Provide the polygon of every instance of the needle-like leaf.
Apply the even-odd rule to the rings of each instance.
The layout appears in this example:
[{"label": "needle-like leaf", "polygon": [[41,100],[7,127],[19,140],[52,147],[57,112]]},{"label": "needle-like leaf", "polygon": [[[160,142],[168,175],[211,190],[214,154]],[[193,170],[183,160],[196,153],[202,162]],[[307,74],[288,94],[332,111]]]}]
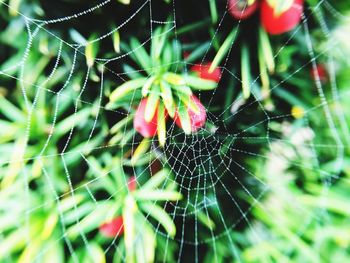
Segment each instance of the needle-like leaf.
[{"label": "needle-like leaf", "polygon": [[160,94],[159,88],[158,86],[154,86],[148,98],[146,106],[144,115],[146,122],[151,122],[156,112],[159,102],[159,92]]},{"label": "needle-like leaf", "polygon": [[163,103],[159,103],[158,108],[158,112],[157,129],[159,144],[163,148],[166,142],[166,131],[165,112],[164,105]]},{"label": "needle-like leaf", "polygon": [[171,117],[173,118],[175,114],[175,106],[173,97],[171,87],[167,82],[163,81],[161,81],[160,86],[161,90],[161,94],[165,107],[167,110],[170,116]]},{"label": "needle-like leaf", "polygon": [[118,87],[109,95],[110,103],[116,102],[131,92],[141,87],[146,83],[147,79],[145,78],[141,78],[137,79],[134,79],[126,82]]},{"label": "needle-like leaf", "polygon": [[211,73],[215,70],[214,69],[218,67],[224,57],[226,56],[230,49],[236,36],[238,31],[238,27],[235,27],[228,36],[218,51],[216,55],[213,60],[209,69],[209,73]]},{"label": "needle-like leaf", "polygon": [[250,97],[251,91],[250,84],[251,86],[250,60],[248,47],[245,45],[242,46],[241,57],[241,72],[243,95],[244,98],[247,99]]}]

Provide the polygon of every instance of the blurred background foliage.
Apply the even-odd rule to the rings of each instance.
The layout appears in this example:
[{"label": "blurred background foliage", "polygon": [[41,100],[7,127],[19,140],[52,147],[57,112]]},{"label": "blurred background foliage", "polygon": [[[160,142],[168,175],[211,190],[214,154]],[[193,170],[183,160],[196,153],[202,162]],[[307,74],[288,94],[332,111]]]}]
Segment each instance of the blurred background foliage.
[{"label": "blurred background foliage", "polygon": [[[312,64],[303,28],[284,35],[268,37],[274,54],[275,72],[269,76],[268,95],[264,83],[254,82],[247,97],[235,75],[241,75],[241,61],[248,61],[252,80],[259,76],[259,54],[255,44],[260,35],[257,16],[240,24],[230,17],[219,19],[225,11],[226,1],[173,1],[152,0],[152,21],[172,21],[173,9],[176,8],[176,32],[168,30],[165,46],[171,54],[158,66],[163,70],[171,69],[181,75],[186,73],[190,65],[217,58],[219,68],[222,64],[230,46],[222,44],[236,36],[234,48],[227,58],[217,91],[197,91],[208,112],[207,128],[196,135],[196,140],[187,139],[173,124],[168,124],[167,139],[164,149],[158,147],[158,139],[141,139],[132,126],[132,119],[142,94],[135,92],[116,102],[111,99],[117,87],[144,74],[148,75],[141,52],[148,52],[157,39],[151,39],[148,1],[112,1],[89,13],[69,20],[54,20],[77,13],[102,3],[98,1],[67,0],[55,1],[0,0],[0,189],[0,262],[177,262],[179,253],[182,261],[222,262],[348,262],[350,258],[350,211],[349,202],[350,172],[349,141],[350,109],[348,104],[350,79],[350,6],[348,1],[324,1],[315,13],[312,8],[320,1],[306,0],[309,32],[318,65],[323,65],[327,72],[322,84],[335,128],[331,129],[323,111],[323,102],[312,74]],[[244,45],[249,52],[248,59],[241,56]],[[203,209],[190,205],[199,203],[197,199],[203,200]],[[158,27],[153,24],[154,30],[166,31],[168,26]],[[205,166],[208,158],[218,167]],[[201,78],[192,79],[195,88]],[[252,139],[239,140],[237,134]],[[129,18],[128,24],[114,30]],[[193,190],[200,186],[205,192]],[[115,229],[119,218],[122,223]],[[185,212],[175,210],[186,207]],[[214,31],[220,22],[220,30]],[[204,174],[206,182],[200,180]]]}]

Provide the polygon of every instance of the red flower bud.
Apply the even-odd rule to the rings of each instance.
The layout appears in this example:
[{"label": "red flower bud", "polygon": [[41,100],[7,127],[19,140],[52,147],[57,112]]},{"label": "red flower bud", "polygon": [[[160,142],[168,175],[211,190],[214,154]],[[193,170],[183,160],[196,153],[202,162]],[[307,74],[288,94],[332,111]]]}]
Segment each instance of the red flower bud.
[{"label": "red flower bud", "polygon": [[136,178],[137,177],[133,176],[132,177],[128,179],[128,188],[130,192],[134,191],[137,187],[137,183]]},{"label": "red flower bud", "polygon": [[316,64],[316,69],[312,68],[310,72],[311,77],[315,82],[317,78],[318,75],[320,81],[324,83],[328,81],[328,75],[327,70],[324,65],[320,64],[318,64],[317,66]]},{"label": "red flower bud", "polygon": [[271,34],[275,35],[284,33],[289,31],[296,27],[300,23],[303,10],[303,6],[304,0],[295,0],[289,9],[284,11],[280,14],[276,14],[276,11],[274,7],[270,6],[267,0],[263,0],[261,6],[261,22],[266,31]]},{"label": "red flower bud", "polygon": [[143,98],[145,99],[142,99],[135,114],[133,122],[134,127],[136,131],[140,133],[143,137],[148,138],[155,136],[157,133],[157,110],[153,117],[151,121],[149,122],[146,121],[144,115],[147,102],[147,98]]},{"label": "red flower bud", "polygon": [[[188,112],[190,119],[192,132],[196,132],[199,129],[205,125],[206,119],[206,110],[205,108],[196,96],[192,95],[191,98],[199,108],[199,113],[196,113],[192,111],[192,110],[188,108]],[[178,115],[177,111],[176,111],[174,119],[178,127],[182,128],[182,126],[180,118],[179,119]]]},{"label": "red flower bud", "polygon": [[195,64],[195,65],[191,67],[191,71],[196,72],[200,78],[208,80],[213,80],[211,81],[219,82],[221,77],[221,71],[219,68],[215,68],[213,72],[209,74],[209,70],[211,63],[206,63],[208,64]]},{"label": "red flower bud", "polygon": [[256,0],[253,4],[249,5],[247,0],[229,0],[228,5],[228,10],[232,17],[233,17],[238,20],[243,20],[248,18],[255,13],[255,12],[258,8],[259,4],[259,2],[260,1]]},{"label": "red flower bud", "polygon": [[119,217],[116,217],[110,221],[102,224],[99,228],[100,233],[106,237],[111,238],[113,238],[117,236],[121,236],[124,232],[123,219],[120,215]]}]

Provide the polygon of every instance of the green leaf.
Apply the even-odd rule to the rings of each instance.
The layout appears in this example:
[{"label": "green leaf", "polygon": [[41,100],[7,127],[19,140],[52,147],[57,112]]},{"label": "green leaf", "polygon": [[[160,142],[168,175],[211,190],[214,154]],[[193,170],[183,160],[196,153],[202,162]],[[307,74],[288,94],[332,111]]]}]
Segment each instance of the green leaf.
[{"label": "green leaf", "polygon": [[106,257],[103,249],[97,243],[93,242],[88,244],[88,248],[86,248],[90,251],[86,251],[84,261],[84,263],[105,263],[106,261]]},{"label": "green leaf", "polygon": [[142,187],[142,189],[146,190],[155,189],[165,180],[169,177],[170,171],[167,169],[162,169],[162,170],[158,172],[149,179]]},{"label": "green leaf", "polygon": [[297,105],[301,106],[306,109],[310,108],[310,105],[306,104],[299,96],[297,96],[290,92],[284,89],[274,89],[274,94],[278,97],[284,100],[290,104],[291,105]]},{"label": "green leaf", "polygon": [[179,102],[178,105],[178,111],[181,124],[183,131],[184,129],[185,134],[191,134],[192,130],[191,122],[190,117],[188,113],[187,107],[181,102]]},{"label": "green leaf", "polygon": [[33,239],[35,240],[31,240],[31,242],[25,247],[23,251],[20,255],[17,261],[17,263],[22,263],[33,262],[36,256],[39,252],[42,245],[42,241],[44,240],[37,239]]},{"label": "green leaf", "polygon": [[157,128],[159,144],[163,148],[166,142],[166,131],[165,112],[164,105],[163,103],[159,103],[158,110],[158,115]]},{"label": "green leaf", "polygon": [[149,96],[148,97],[144,115],[146,122],[151,122],[156,112],[159,102],[159,88],[158,86],[154,86]]},{"label": "green leaf", "polygon": [[133,129],[130,130],[125,132],[123,137],[119,145],[121,146],[119,147],[124,147],[135,135],[136,131]]},{"label": "green leaf", "polygon": [[50,53],[48,45],[49,44],[48,37],[49,36],[42,36],[39,41],[39,51],[43,54],[47,56],[50,56]]},{"label": "green leaf", "polygon": [[119,0],[117,1],[125,5],[129,5],[131,0]]},{"label": "green leaf", "polygon": [[132,38],[130,41],[130,45],[132,50],[132,52],[136,57],[137,61],[141,67],[145,70],[150,73],[152,70],[151,58],[150,58],[145,49],[141,44],[136,38]]},{"label": "green leaf", "polygon": [[200,45],[193,50],[188,57],[183,60],[187,63],[190,63],[196,61],[201,58],[203,57],[203,56],[207,51],[210,46],[210,42],[209,41]]},{"label": "green leaf", "polygon": [[215,50],[219,50],[221,45],[220,45],[217,35],[217,31],[212,27],[210,27],[209,30],[209,34],[211,39],[212,39],[211,43]]},{"label": "green leaf", "polygon": [[27,231],[26,229],[22,227],[23,228],[18,228],[11,232],[9,234],[2,238],[0,245],[0,257],[1,261],[9,255],[15,251],[25,246],[26,242],[26,241],[23,237],[26,235]]},{"label": "green leaf", "polygon": [[191,88],[187,86],[177,86],[175,87],[174,88],[175,92],[176,90],[176,95],[179,96],[179,93],[190,96],[193,94]]},{"label": "green leaf", "polygon": [[293,245],[298,249],[301,251],[305,258],[308,258],[309,262],[313,262],[315,263],[320,262],[320,258],[318,253],[313,250],[311,246],[302,239],[298,235],[294,233],[289,229],[284,226],[283,226],[278,223],[276,223],[275,225],[274,223],[275,231],[275,232],[281,235]]},{"label": "green leaf", "polygon": [[215,224],[214,222],[208,215],[201,211],[198,211],[197,214],[198,220],[200,221],[206,226],[210,229],[213,230],[215,228]]},{"label": "green leaf", "polygon": [[261,27],[260,26],[259,33],[259,49],[261,49],[261,52],[267,67],[269,72],[272,73],[274,73],[275,69],[275,64],[274,57],[271,45],[269,39],[269,38],[265,30]]},{"label": "green leaf", "polygon": [[113,43],[113,47],[116,53],[120,53],[120,34],[118,30],[117,29],[114,33],[113,31],[112,37]]},{"label": "green leaf", "polygon": [[143,97],[147,96],[150,91],[151,88],[154,81],[155,81],[156,77],[157,76],[152,76],[150,77],[149,77],[145,83],[142,88],[142,95]]},{"label": "green leaf", "polygon": [[143,243],[142,242],[143,253],[142,257],[147,261],[145,262],[154,262],[155,256],[155,251],[157,244],[156,235],[153,230],[153,226],[150,223],[146,222],[144,223],[142,223],[143,229],[142,228],[143,235],[142,239]]},{"label": "green leaf", "polygon": [[250,84],[251,86],[250,60],[248,47],[245,45],[242,46],[241,57],[241,69],[242,81],[243,97],[247,100],[250,96],[251,91]]},{"label": "green leaf", "polygon": [[158,62],[159,56],[158,59],[156,54],[159,52],[161,52],[161,48],[159,51],[159,47],[160,37],[162,31],[162,27],[158,26],[153,32],[151,46],[151,56],[154,64],[157,60]]},{"label": "green leaf", "polygon": [[216,24],[218,19],[218,15],[216,3],[216,0],[209,0],[210,13],[211,15],[213,25],[214,24]]},{"label": "green leaf", "polygon": [[12,153],[8,152],[8,153],[11,157],[10,158],[9,165],[4,175],[2,175],[2,179],[0,185],[1,188],[5,188],[9,186],[15,181],[17,177],[20,173],[23,168],[25,163],[21,161],[24,157],[25,152],[26,153],[27,144],[27,140],[24,136],[22,137],[18,137],[12,146]]},{"label": "green leaf", "polygon": [[[172,42],[171,47],[172,45],[172,57],[173,57],[175,61],[180,61],[182,57],[182,47],[180,43],[177,39],[174,39]],[[176,71],[178,63],[173,63],[172,65],[174,69],[174,71]]]},{"label": "green leaf", "polygon": [[236,36],[238,31],[238,27],[235,27],[228,36],[225,40],[224,42],[221,46],[213,60],[209,69],[209,73],[212,73],[216,67],[218,67],[224,57],[226,56],[230,49]]},{"label": "green leaf", "polygon": [[105,221],[108,216],[108,213],[111,211],[112,205],[111,201],[107,203],[101,203],[89,214],[78,223],[74,225],[67,229],[68,238],[69,237],[74,239],[75,238],[82,232],[82,233],[86,233],[93,230],[97,228]]},{"label": "green leaf", "polygon": [[69,116],[65,119],[59,122],[55,127],[54,132],[54,136],[56,139],[59,138],[65,134],[71,129],[76,126],[81,124],[86,123],[91,112],[91,108],[86,107],[81,110],[75,114],[73,114]]},{"label": "green leaf", "polygon": [[[127,176],[124,171],[123,166],[122,160],[117,156],[115,156],[111,162],[111,164],[113,168],[112,173],[111,171],[114,181],[116,182],[117,188],[118,189],[122,189],[121,193],[127,194],[128,193],[128,189],[125,186],[127,182]],[[114,192],[115,194],[115,189]]]},{"label": "green leaf", "polygon": [[87,42],[86,38],[83,37],[79,32],[72,28],[72,29],[69,30],[69,34],[73,41],[78,44],[84,46],[85,46]]},{"label": "green leaf", "polygon": [[28,67],[26,74],[24,76],[24,80],[23,78],[24,83],[36,83],[37,80],[38,82],[38,78],[39,78],[45,74],[44,71],[50,61],[50,57],[48,56],[42,56],[41,58],[37,58],[37,59],[32,58],[31,62],[29,62],[33,64],[32,65],[29,69]]},{"label": "green leaf", "polygon": [[141,209],[145,212],[147,213],[151,216],[158,222],[162,225],[169,235],[169,236],[174,237],[176,234],[176,227],[170,216],[158,205],[154,204],[150,202],[144,202],[140,204]]},{"label": "green leaf", "polygon": [[270,82],[269,77],[267,71],[266,62],[264,54],[264,52],[260,43],[259,42],[258,51],[259,67],[260,71],[260,75],[262,86],[262,94],[263,98],[268,98],[270,95]]},{"label": "green leaf", "polygon": [[164,74],[163,77],[165,81],[173,85],[185,85],[185,81],[183,77],[183,76],[170,72],[168,72]]},{"label": "green leaf", "polygon": [[58,214],[55,212],[54,212],[50,214],[49,215],[46,220],[44,225],[43,226],[41,234],[41,239],[44,240],[48,239],[52,234],[57,225],[59,218],[58,219]]},{"label": "green leaf", "polygon": [[123,165],[128,166],[144,166],[144,165],[148,166],[150,162],[152,162],[156,156],[156,154],[151,151],[149,151],[146,153],[141,157],[139,159],[136,163],[130,163],[132,162],[128,160],[124,160],[123,162]]},{"label": "green leaf", "polygon": [[190,95],[185,94],[181,93],[178,93],[178,95],[180,99],[185,105],[188,109],[191,109],[194,113],[198,114],[200,111],[200,110],[197,104],[192,100]]},{"label": "green leaf", "polygon": [[200,90],[211,90],[216,88],[217,87],[217,83],[214,81],[203,79],[200,78],[195,76],[187,75],[185,76],[183,76],[184,84],[189,86],[195,89]]},{"label": "green leaf", "polygon": [[[70,225],[76,223],[77,218],[81,219],[82,218],[91,213],[96,207],[95,203],[91,202],[84,202],[75,209],[71,209],[64,214],[64,221],[66,225]],[[114,187],[112,192],[110,193],[113,194],[115,193],[115,187]]]},{"label": "green leaf", "polygon": [[174,201],[181,200],[182,198],[182,194],[176,191],[156,190],[141,189],[134,192],[133,193],[134,198],[139,201],[143,200],[154,201]]},{"label": "green leaf", "polygon": [[116,102],[131,92],[132,92],[137,89],[142,87],[145,83],[148,80],[145,78],[138,78],[140,79],[135,79],[128,81],[124,83],[118,87],[109,95],[110,103]]},{"label": "green leaf", "polygon": [[133,116],[134,115],[130,114],[128,116],[118,122],[110,129],[110,133],[113,134],[120,132],[124,133],[124,130],[129,123],[133,120]]},{"label": "green leaf", "polygon": [[22,133],[22,131],[21,127],[18,126],[18,124],[8,121],[0,120],[0,144],[13,140],[18,136],[18,132]]},{"label": "green leaf", "polygon": [[188,33],[189,32],[193,32],[203,27],[203,28],[209,25],[210,25],[211,20],[208,16],[208,18],[201,20],[201,21],[189,24],[182,27],[177,30],[177,34],[178,36],[182,34]]},{"label": "green leaf", "polygon": [[131,159],[131,163],[134,165],[136,165],[138,160],[146,154],[151,145],[151,140],[147,138],[144,138],[138,146],[134,152],[132,157]]},{"label": "green leaf", "polygon": [[344,199],[341,195],[337,196],[330,196],[320,204],[319,201],[319,197],[315,196],[309,195],[304,194],[297,197],[300,202],[308,206],[308,207],[317,208],[327,209],[327,210],[344,216],[345,217],[350,217],[350,209],[348,205],[347,206],[348,201]]},{"label": "green leaf", "polygon": [[26,121],[26,115],[19,110],[19,109],[0,94],[0,112],[3,114],[10,120],[17,123],[22,123]]},{"label": "green leaf", "polygon": [[59,263],[65,262],[64,257],[64,251],[63,246],[61,242],[56,242],[57,239],[53,236],[51,240],[48,242],[46,244],[47,249],[44,250],[46,251],[42,251],[43,253],[42,262]]},{"label": "green leaf", "polygon": [[99,41],[95,41],[95,37],[94,34],[91,38],[90,36],[90,42],[87,43],[85,47],[85,52],[86,62],[88,66],[88,67],[92,67],[94,64],[99,48]]},{"label": "green leaf", "polygon": [[[165,42],[166,44],[167,34],[169,34],[169,28],[170,24],[166,24],[166,25],[163,30],[157,30],[156,30],[154,35],[153,38],[152,47],[154,51],[154,58],[158,60],[164,48]],[[161,27],[159,28],[161,29]],[[153,46],[154,44],[154,48]]]},{"label": "green leaf", "polygon": [[70,196],[66,196],[66,197],[60,200],[60,204],[59,207],[61,211],[65,212],[72,209],[75,206],[73,205],[77,205],[84,200],[84,196],[81,194],[75,194],[75,196],[74,197]]},{"label": "green leaf", "polygon": [[134,244],[136,235],[135,230],[135,215],[138,210],[137,211],[137,206],[135,201],[132,196],[133,195],[128,195],[125,200],[125,202],[123,212],[124,237],[124,241],[126,250],[126,262],[134,262],[134,255],[135,257],[134,248]]},{"label": "green leaf", "polygon": [[172,65],[173,59],[173,53],[172,46],[170,44],[166,44],[168,45],[165,45],[163,52],[161,68],[163,70],[164,68],[164,71],[169,69]]},{"label": "green leaf", "polygon": [[130,78],[131,79],[138,79],[144,77],[139,71],[127,64],[124,64],[123,66],[123,70],[124,74]]},{"label": "green leaf", "polygon": [[9,10],[9,14],[12,16],[18,16],[19,14],[19,9],[21,2],[21,0],[9,0],[8,8]]},{"label": "green leaf", "polygon": [[175,109],[174,100],[172,94],[171,86],[166,82],[165,81],[161,81],[160,84],[161,96],[163,100],[163,102],[171,118],[173,118],[175,114]]}]

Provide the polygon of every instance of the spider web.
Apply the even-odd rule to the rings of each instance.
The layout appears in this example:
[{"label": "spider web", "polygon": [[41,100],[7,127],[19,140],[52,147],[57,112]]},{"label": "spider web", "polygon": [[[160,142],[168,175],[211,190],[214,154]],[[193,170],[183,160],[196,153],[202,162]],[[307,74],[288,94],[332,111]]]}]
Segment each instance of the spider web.
[{"label": "spider web", "polygon": [[[202,260],[200,249],[211,246],[213,258],[217,260],[217,241],[223,239],[228,245],[229,254],[238,262],[242,261],[234,234],[244,227],[251,231],[253,243],[258,243],[265,239],[258,232],[251,217],[251,211],[256,207],[267,209],[262,199],[275,186],[251,166],[246,163],[245,159],[257,159],[263,162],[270,163],[276,160],[280,145],[287,148],[300,147],[308,154],[311,161],[309,165],[297,160],[282,159],[289,165],[316,172],[324,189],[320,203],[324,201],[334,179],[338,178],[344,159],[344,150],[349,141],[342,141],[342,135],[348,135],[348,128],[340,103],[341,99],[338,91],[333,49],[339,44],[330,38],[330,31],[323,14],[320,10],[324,8],[334,19],[347,20],[327,1],[323,0],[310,7],[304,15],[301,23],[275,54],[276,60],[298,32],[302,31],[309,56],[306,63],[271,86],[272,93],[282,87],[290,78],[311,67],[315,69],[320,55],[327,56],[331,91],[327,91],[317,75],[314,88],[320,103],[306,110],[303,119],[303,133],[280,138],[271,128],[274,121],[283,122],[291,118],[291,114],[281,114],[266,109],[259,94],[252,88],[252,99],[242,104],[242,94],[219,114],[208,112],[208,122],[213,123],[212,127],[203,128],[201,132],[187,136],[172,124],[167,133],[167,142],[164,148],[159,148],[156,137],[152,141],[152,151],[144,156],[155,154],[160,158],[148,162],[142,170],[133,166],[129,167],[137,179],[152,169],[152,165],[160,160],[164,166],[169,166],[169,173],[159,189],[165,189],[169,183],[176,183],[184,198],[180,201],[166,202],[162,205],[177,225],[177,234],[173,238],[163,229],[160,223],[153,223],[152,227],[158,237],[165,240],[161,261],[166,262],[173,243],[177,244],[176,259],[179,263],[187,257],[197,262]],[[27,226],[26,241],[31,242],[29,223],[33,214],[49,205],[55,204],[63,234],[55,242],[64,242],[74,262],[79,262],[74,243],[69,237],[62,201],[64,197],[70,196],[75,204],[71,209],[77,212],[81,192],[87,193],[96,207],[103,201],[91,189],[119,167],[107,169],[103,175],[90,179],[82,185],[75,185],[76,176],[70,167],[70,158],[78,158],[86,167],[92,167],[88,156],[98,156],[107,151],[120,151],[122,156],[135,150],[140,140],[139,135],[132,133],[129,141],[112,144],[102,144],[110,136],[100,127],[106,116],[120,116],[128,118],[133,116],[133,105],[138,103],[136,98],[131,101],[128,111],[113,110],[106,107],[104,97],[109,92],[105,90],[106,81],[124,82],[128,80],[126,72],[116,72],[113,68],[114,62],[123,63],[135,50],[115,56],[96,58],[98,73],[89,67],[84,67],[85,75],[80,78],[80,90],[74,90],[73,77],[81,71],[85,60],[84,46],[93,43],[103,43],[116,31],[126,28],[133,20],[149,11],[147,37],[141,46],[149,44],[155,36],[154,29],[157,25],[171,24],[169,32],[173,33],[179,48],[180,42],[178,31],[178,17],[181,13],[176,0],[171,0],[172,21],[161,21],[156,18],[155,0],[140,1],[130,17],[111,30],[106,25],[106,31],[83,45],[74,43],[67,37],[58,34],[53,26],[73,21],[77,22],[96,13],[103,19],[103,13],[112,3],[108,0],[79,12],[62,17],[45,20],[35,19],[22,13],[17,13],[27,28],[27,45],[21,57],[20,62],[0,71],[1,78],[15,79],[20,85],[25,106],[28,113],[23,146],[23,153],[20,157],[3,161],[2,166],[20,162],[23,175],[26,210],[21,212]],[[31,53],[39,49],[36,40],[40,32],[57,44],[54,62],[48,75],[38,83],[31,83],[26,76],[26,63]],[[24,158],[34,125],[32,119],[38,109],[39,97],[43,93],[55,99],[50,126],[45,144],[29,158]],[[79,125],[73,117],[74,123],[69,128],[62,147],[58,153],[46,153],[57,131],[57,122],[61,107],[65,107],[67,101],[72,102],[69,106],[72,117],[85,107],[89,109],[89,133],[79,134]],[[31,172],[23,164],[37,162],[46,181],[48,191],[52,194],[52,200],[33,201],[29,196]],[[330,142],[318,144],[318,132],[312,128],[308,115],[316,112],[326,122],[330,135]],[[330,41],[317,53],[309,29],[308,19],[316,14],[322,34]],[[52,162],[57,162],[62,166],[69,189],[68,193],[61,194],[48,168]],[[221,15],[210,43],[201,61],[206,62],[219,32],[225,29],[223,23],[226,19],[232,19],[226,10]],[[237,86],[243,81],[227,66],[231,50],[237,46],[237,38],[233,39],[231,49],[221,68],[223,76],[235,80]],[[319,148],[334,153],[333,173],[321,168],[322,157],[319,153]],[[253,122],[232,131],[232,127],[226,127],[225,119],[245,120],[248,114],[258,113]],[[198,98],[210,98],[205,108],[215,107],[215,99],[219,92],[224,92],[224,85],[219,83],[218,88],[210,92],[199,92]],[[66,81],[55,90],[46,88],[47,83],[53,80],[63,65],[69,70],[63,74]],[[116,237],[104,248],[107,255],[113,249],[124,262],[126,257]],[[216,213],[215,228],[207,227],[199,217],[199,211],[208,219]],[[93,255],[88,235],[81,230],[79,234],[89,254]],[[78,149],[71,149],[70,145],[77,135],[83,143]],[[179,57],[173,64],[185,65],[185,71],[192,65]],[[301,237],[312,221],[302,224],[297,234]],[[127,185],[126,178],[123,189],[118,189],[104,200],[115,198]],[[84,95],[92,90],[98,99],[91,101]],[[324,221],[324,216],[311,214],[309,220]],[[252,87],[258,83],[260,75],[250,83]],[[63,52],[71,54],[70,61],[63,57]],[[34,259],[39,260],[46,251],[41,251]],[[35,94],[31,102],[27,92]],[[80,219],[76,216],[75,222],[79,227]],[[264,131],[255,137],[255,130]],[[338,105],[335,110],[331,109],[330,104]],[[252,202],[244,202],[243,195]],[[125,127],[124,136],[130,136]],[[10,74],[18,69],[19,75]],[[94,140],[102,135],[102,141]],[[6,2],[0,1],[5,6],[10,7]],[[93,74],[96,81],[90,80]],[[311,212],[302,210],[306,214]]]}]

